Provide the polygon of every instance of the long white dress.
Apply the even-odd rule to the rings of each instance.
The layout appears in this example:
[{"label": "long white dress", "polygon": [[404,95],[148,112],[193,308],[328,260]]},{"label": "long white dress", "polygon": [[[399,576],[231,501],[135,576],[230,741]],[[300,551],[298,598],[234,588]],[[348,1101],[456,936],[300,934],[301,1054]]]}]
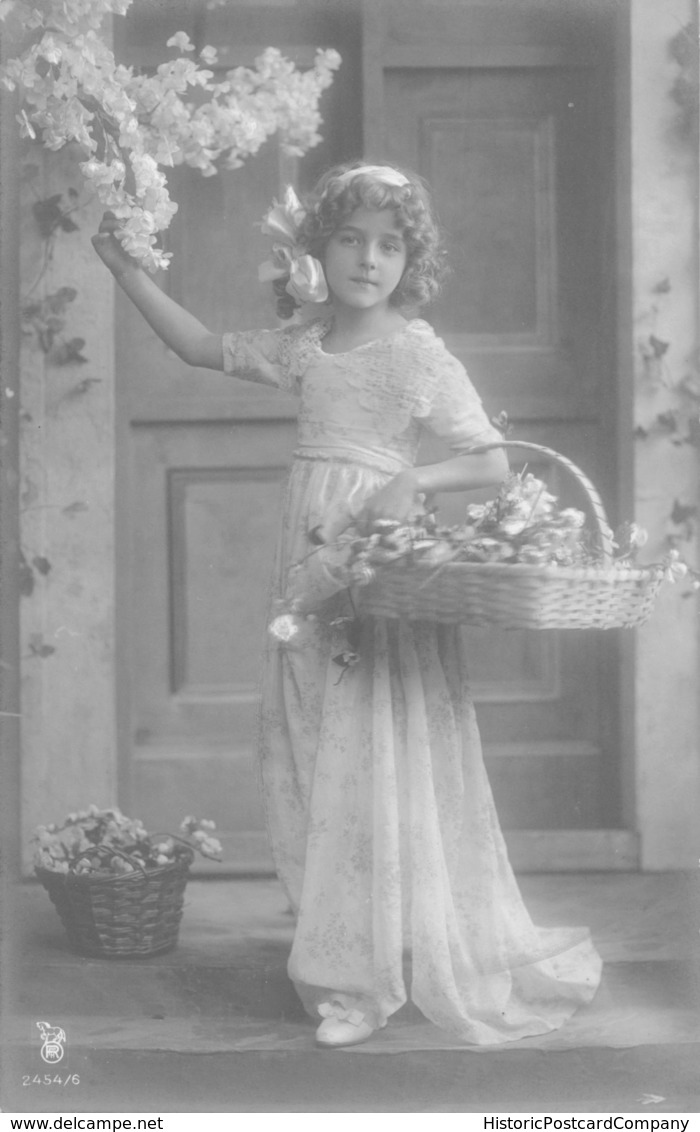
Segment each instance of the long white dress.
[{"label": "long white dress", "polygon": [[[598,987],[601,963],[586,930],[535,928],[523,903],[509,863],[487,779],[469,686],[463,635],[457,626],[363,617],[358,663],[345,671],[333,660],[346,646],[343,627],[330,624],[346,611],[345,596],[330,572],[317,619],[306,623],[302,640],[290,649],[269,640],[266,646],[260,742],[260,768],[269,835],[276,867],[298,917],[288,971],[308,1012],[318,1017],[318,1005],[332,998],[336,1012],[361,1010],[379,1027],[410,998],[430,1021],[473,1045],[510,1041],[558,1028]],[[225,334],[225,371],[234,375],[300,394],[298,446],[286,485],[272,596],[274,601],[288,594],[291,567],[310,554],[309,531],[324,521],[342,526],[366,498],[414,461],[422,427],[447,440],[457,454],[472,444],[498,438],[462,366],[423,320],[414,319],[393,335],[332,356],[321,347],[330,324],[323,320],[279,330]]]}]

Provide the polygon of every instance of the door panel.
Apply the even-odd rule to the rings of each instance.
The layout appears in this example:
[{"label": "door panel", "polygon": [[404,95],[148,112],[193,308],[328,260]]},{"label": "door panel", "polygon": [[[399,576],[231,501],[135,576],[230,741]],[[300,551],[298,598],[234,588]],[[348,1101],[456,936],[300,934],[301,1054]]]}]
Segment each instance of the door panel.
[{"label": "door panel", "polygon": [[[432,184],[438,174],[440,216],[450,236],[452,270],[460,285],[449,288],[440,308],[441,330],[454,335],[468,334],[474,346],[478,338],[485,346],[499,344],[543,350],[555,341],[552,264],[554,236],[554,164],[552,119],[547,115],[528,119],[464,117],[467,105],[478,113],[474,82],[465,82],[461,71],[433,74],[424,70],[419,73],[403,71],[394,74],[387,91],[389,113],[428,104],[437,111],[443,103],[445,116],[421,114],[418,135],[417,165],[430,173]],[[490,103],[483,82],[479,82],[480,92]]]},{"label": "door panel", "polygon": [[279,490],[294,444],[294,422],[256,422],[237,427],[226,424],[140,426],[135,430],[134,457],[141,490],[135,522],[135,559],[137,584],[133,597],[136,624],[142,628],[135,638],[134,729],[138,747],[187,746],[215,743],[250,744],[258,689],[260,647],[264,629],[263,617],[279,507]]},{"label": "door panel", "polygon": [[[475,380],[482,376],[491,401],[507,400],[511,416],[579,416],[597,413],[595,394],[599,373],[595,334],[586,334],[595,323],[597,293],[589,261],[600,254],[595,219],[600,207],[599,194],[587,168],[590,157],[573,119],[587,118],[590,130],[595,123],[589,97],[595,74],[558,70],[413,70],[388,71],[385,86],[388,155],[418,169],[433,187],[438,214],[448,237],[451,273],[445,294],[436,308],[433,321],[459,355],[468,359]],[[576,223],[567,214],[567,196],[576,200]]]}]

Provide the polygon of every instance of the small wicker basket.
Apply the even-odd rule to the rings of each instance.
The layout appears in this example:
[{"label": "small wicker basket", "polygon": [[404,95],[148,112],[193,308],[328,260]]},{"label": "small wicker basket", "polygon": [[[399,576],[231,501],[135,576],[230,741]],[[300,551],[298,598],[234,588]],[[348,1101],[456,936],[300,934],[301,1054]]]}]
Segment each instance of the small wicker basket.
[{"label": "small wicker basket", "polygon": [[567,470],[584,489],[594,526],[593,530],[599,550],[599,565],[584,567],[567,567],[496,563],[451,562],[438,566],[428,564],[395,562],[378,568],[375,580],[353,592],[360,613],[388,618],[495,626],[505,629],[604,629],[639,626],[649,619],[664,574],[658,567],[626,568],[613,564],[613,538],[598,491],[584,473],[571,461],[550,448],[527,442],[502,441],[476,446],[470,450],[473,455],[501,447],[526,449],[547,456],[552,462]]},{"label": "small wicker basket", "polygon": [[37,876],[48,892],[66,930],[71,947],[80,954],[93,957],[118,958],[150,956],[168,951],[176,945],[183,908],[184,893],[194,855],[192,850],[182,847],[172,863],[154,868],[136,869],[133,873],[111,876],[55,872],[41,867],[35,869]]}]

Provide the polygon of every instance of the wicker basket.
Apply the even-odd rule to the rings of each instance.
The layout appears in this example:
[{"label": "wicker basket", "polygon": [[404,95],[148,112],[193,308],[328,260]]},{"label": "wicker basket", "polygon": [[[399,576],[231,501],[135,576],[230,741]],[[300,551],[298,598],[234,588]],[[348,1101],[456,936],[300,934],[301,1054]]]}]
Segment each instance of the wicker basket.
[{"label": "wicker basket", "polygon": [[471,448],[473,455],[501,447],[526,449],[543,455],[572,474],[586,494],[600,556],[600,564],[592,567],[564,567],[498,563],[451,562],[439,566],[396,562],[379,568],[375,580],[354,592],[359,612],[388,618],[495,626],[506,629],[607,629],[642,625],[650,617],[663,574],[658,568],[623,568],[613,564],[613,538],[598,491],[580,469],[567,458],[549,448],[528,442],[502,441]]},{"label": "wicker basket", "polygon": [[83,874],[63,874],[39,867],[35,870],[56,908],[67,933],[71,947],[81,955],[111,958],[128,958],[154,955],[168,951],[176,945],[183,908],[184,892],[194,855],[191,850],[181,849],[172,863],[155,868],[136,870],[129,874],[106,876]]}]

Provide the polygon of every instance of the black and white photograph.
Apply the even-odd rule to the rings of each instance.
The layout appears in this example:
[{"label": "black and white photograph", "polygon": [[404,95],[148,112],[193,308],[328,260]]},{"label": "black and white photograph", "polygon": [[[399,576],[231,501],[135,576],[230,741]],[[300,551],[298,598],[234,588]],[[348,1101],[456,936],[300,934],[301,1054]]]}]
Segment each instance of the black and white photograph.
[{"label": "black and white photograph", "polygon": [[464,1130],[699,1132],[700,1112],[700,153],[698,0],[0,0],[0,829],[0,1119],[6,1129],[218,1130],[227,1115],[261,1116],[464,1114]]}]

